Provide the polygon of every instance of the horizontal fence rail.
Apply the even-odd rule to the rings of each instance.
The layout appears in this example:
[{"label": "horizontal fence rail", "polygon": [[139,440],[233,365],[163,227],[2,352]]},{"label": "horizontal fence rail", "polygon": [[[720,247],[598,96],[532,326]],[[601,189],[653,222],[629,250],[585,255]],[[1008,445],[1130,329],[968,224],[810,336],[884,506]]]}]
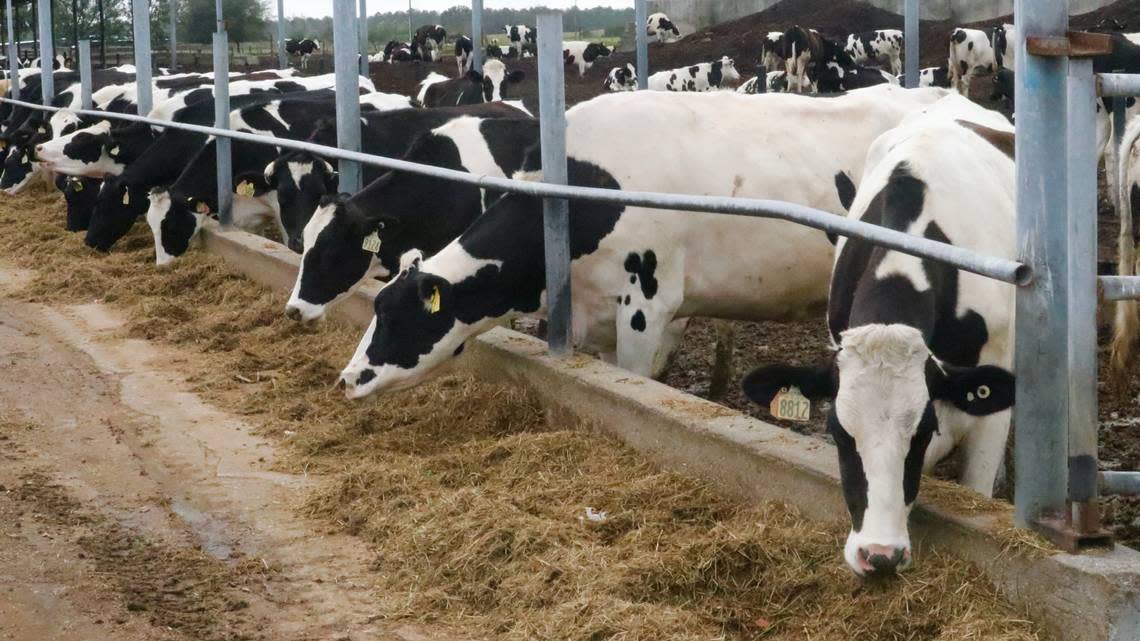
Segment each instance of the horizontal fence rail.
[{"label": "horizontal fence rail", "polygon": [[[68,110],[82,116],[121,120],[290,149],[473,185],[482,188],[537,197],[595,201],[660,209],[705,212],[780,219],[844,236],[852,236],[911,255],[938,261],[960,269],[1005,282],[1022,285],[1030,281],[1032,274],[1028,266],[1009,259],[981,255],[966,249],[788,202],[761,199],[720,197],[620,190],[555,184],[495,177],[448,169],[380,156],[344,150],[312,143],[224,129],[155,119],[149,117],[92,110]],[[5,102],[29,108],[54,112],[66,109],[0,97]]]},{"label": "horizontal fence rail", "polygon": [[1140,95],[1140,74],[1112,73],[1097,74],[1097,86],[1098,94],[1104,97],[1127,97]]}]

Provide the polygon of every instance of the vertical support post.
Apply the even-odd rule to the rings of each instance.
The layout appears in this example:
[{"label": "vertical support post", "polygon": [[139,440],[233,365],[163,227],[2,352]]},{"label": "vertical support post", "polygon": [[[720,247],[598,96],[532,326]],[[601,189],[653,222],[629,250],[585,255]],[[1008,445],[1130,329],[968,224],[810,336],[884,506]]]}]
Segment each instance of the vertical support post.
[{"label": "vertical support post", "polygon": [[1080,533],[1098,532],[1101,528],[1097,500],[1097,331],[1096,322],[1097,300],[1097,196],[1097,175],[1094,125],[1096,101],[1092,59],[1068,60],[1068,117],[1067,121],[1068,197],[1069,340],[1068,353],[1070,377],[1068,460],[1070,514],[1074,528]]},{"label": "vertical support post", "polygon": [[358,29],[359,27],[359,42],[358,47],[359,57],[360,75],[366,78],[369,78],[368,45],[368,33],[367,0],[359,0]]},{"label": "vertical support post", "polygon": [[[340,98],[336,103],[338,148],[348,151],[361,151],[359,88],[356,48],[358,37],[355,20],[356,12],[355,0],[334,0],[333,26],[334,30],[334,64],[336,87],[336,93]],[[338,164],[339,174],[339,191],[354,194],[362,188],[361,166],[356,162],[340,160]]]},{"label": "vertical support post", "polygon": [[[229,129],[230,121],[229,66],[229,52],[228,35],[224,30],[213,33],[213,51],[215,118],[214,126],[218,128]],[[232,175],[232,141],[228,138],[216,137],[218,209],[219,220],[222,226],[227,227],[232,224],[232,202],[233,198]]]},{"label": "vertical support post", "polygon": [[152,68],[149,9],[147,0],[133,0],[133,17],[134,49],[138,98],[137,102],[139,115],[148,115],[153,106],[152,92],[153,88],[151,77]]},{"label": "vertical support post", "polygon": [[635,39],[637,80],[638,90],[646,90],[649,72],[648,63],[647,0],[635,0]]},{"label": "vertical support post", "polygon": [[100,30],[100,67],[106,69],[106,51],[105,47],[106,43],[106,27],[104,8],[104,0],[97,0],[98,11]]},{"label": "vertical support post", "polygon": [[919,25],[920,15],[919,0],[905,0],[904,35],[905,59],[904,69],[906,84],[906,88],[913,88],[918,87],[919,79]]},{"label": "vertical support post", "polygon": [[88,110],[92,108],[92,76],[91,43],[89,39],[84,39],[79,41],[78,46],[78,61],[81,84],[81,108]]},{"label": "vertical support post", "polygon": [[54,54],[51,18],[51,8],[52,0],[38,0],[39,51],[41,66],[41,88],[42,104],[48,105],[54,97],[54,88],[53,65]]},{"label": "vertical support post", "polygon": [[484,54],[483,43],[483,29],[482,25],[483,11],[483,0],[472,0],[471,4],[472,16],[471,36],[473,48],[472,46],[470,69],[481,72]]},{"label": "vertical support post", "polygon": [[169,11],[170,9],[170,35],[169,39],[170,45],[170,68],[172,72],[177,69],[177,10],[178,4],[177,0],[170,0]]},{"label": "vertical support post", "polygon": [[[216,32],[225,32],[225,25],[223,5],[223,0],[215,0],[216,26]],[[227,47],[228,45],[228,38],[227,40]]]},{"label": "vertical support post", "polygon": [[[1121,148],[1125,131],[1126,121],[1126,105],[1127,99],[1123,97],[1114,97],[1112,101],[1111,126],[1111,149],[1113,153],[1111,157],[1116,159],[1117,165],[1106,170],[1115,174],[1120,161],[1122,150]],[[1122,192],[1119,184],[1119,177],[1108,175],[1108,185],[1116,185],[1116,189],[1111,189],[1110,198],[1114,205],[1114,210],[1118,217],[1123,205],[1119,200],[1128,192]],[[1115,73],[1124,73],[1119,68]]]},{"label": "vertical support post", "polygon": [[15,17],[12,0],[6,0],[6,21],[8,45],[7,53],[10,78],[10,96],[15,99],[19,99],[20,93],[19,60],[18,42],[16,34],[15,23]]},{"label": "vertical support post", "polygon": [[79,53],[78,54],[79,30],[79,13],[78,0],[72,0],[72,19],[73,53],[76,61],[78,61]]},{"label": "vertical support post", "polygon": [[411,43],[414,33],[413,25],[412,8],[412,0],[408,0],[408,42]]},{"label": "vertical support post", "polygon": [[[537,16],[540,131],[540,142],[543,182],[567,185],[568,176],[566,152],[565,88],[562,49],[563,22],[561,13],[541,15]],[[572,338],[569,227],[569,209],[567,200],[546,198],[543,203],[545,263],[548,322],[548,343],[551,353],[562,355],[570,352]]]},{"label": "vertical support post", "polygon": [[1067,28],[1067,0],[1015,0],[1016,32],[1015,106],[1018,119],[1015,152],[1016,161],[1017,259],[1032,268],[1032,281],[1016,291],[1015,368],[1016,372],[1015,437],[1015,521],[1021,527],[1032,527],[1042,518],[1062,513],[1066,502],[1070,374],[1068,358],[1069,332],[1068,218],[1065,211],[1068,200],[1066,58],[1029,55],[1026,50],[1026,35],[1063,37]]},{"label": "vertical support post", "polygon": [[279,68],[284,69],[288,68],[288,60],[285,45],[286,36],[285,35],[285,23],[284,0],[277,0],[277,36],[278,62]]}]

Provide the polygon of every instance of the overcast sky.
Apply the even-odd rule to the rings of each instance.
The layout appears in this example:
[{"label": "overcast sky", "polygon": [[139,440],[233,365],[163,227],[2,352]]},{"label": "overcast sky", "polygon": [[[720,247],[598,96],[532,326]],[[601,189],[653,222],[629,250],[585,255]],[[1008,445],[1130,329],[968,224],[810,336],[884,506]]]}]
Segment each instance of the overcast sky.
[{"label": "overcast sky", "polygon": [[[332,0],[284,0],[286,17],[316,17],[332,15]],[[570,0],[484,0],[484,9],[501,8],[522,9],[543,4],[551,8],[570,7],[576,3]],[[408,4],[407,0],[369,0],[367,4],[369,15],[379,12],[405,11]],[[456,5],[466,5],[470,3],[454,0],[412,0],[412,4],[415,9],[432,10],[443,10]],[[633,0],[580,0],[575,4],[584,9],[598,6],[633,7]],[[270,2],[270,12],[275,11],[276,2]]]}]

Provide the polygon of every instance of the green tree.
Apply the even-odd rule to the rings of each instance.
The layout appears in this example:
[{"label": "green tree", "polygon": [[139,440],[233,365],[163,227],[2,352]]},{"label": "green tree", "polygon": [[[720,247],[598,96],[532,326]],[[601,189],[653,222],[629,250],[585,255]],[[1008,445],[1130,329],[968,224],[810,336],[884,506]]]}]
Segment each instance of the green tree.
[{"label": "green tree", "polygon": [[[267,34],[266,21],[267,9],[262,0],[223,0],[223,12],[230,41],[236,43],[265,39]],[[212,34],[217,28],[214,0],[181,0],[179,4],[179,39],[186,42],[201,43],[208,43],[212,41]]]}]

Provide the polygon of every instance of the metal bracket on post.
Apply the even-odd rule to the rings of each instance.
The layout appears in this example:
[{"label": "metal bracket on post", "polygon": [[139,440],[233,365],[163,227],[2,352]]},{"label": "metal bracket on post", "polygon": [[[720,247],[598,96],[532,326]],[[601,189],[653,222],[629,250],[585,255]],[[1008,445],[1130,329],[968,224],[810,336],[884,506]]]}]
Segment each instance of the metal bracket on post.
[{"label": "metal bracket on post", "polygon": [[[338,148],[348,151],[360,152],[361,147],[359,85],[356,51],[359,40],[356,25],[356,0],[334,0],[334,64],[337,96],[341,97],[336,103]],[[361,166],[358,162],[339,160],[338,167],[340,192],[355,193],[362,188]]]},{"label": "metal bracket on post", "polygon": [[136,76],[138,113],[142,115],[149,114],[153,106],[152,89],[152,66],[150,34],[149,5],[147,0],[133,0],[133,14],[136,19],[133,22],[134,45]]},{"label": "metal bracket on post", "polygon": [[649,69],[648,65],[647,0],[635,0],[635,39],[637,82],[638,90],[647,90]]},{"label": "metal bracket on post", "polygon": [[90,40],[84,39],[79,41],[78,46],[78,59],[81,84],[81,107],[84,109],[92,109],[92,78],[91,45]]},{"label": "metal bracket on post", "polygon": [[[540,142],[543,182],[567,185],[568,177],[566,150],[565,89],[562,43],[563,24],[562,15],[557,13],[537,16],[540,135]],[[569,202],[563,199],[544,198],[543,206],[546,289],[546,303],[548,315],[548,344],[551,352],[563,356],[572,349],[572,337],[569,228]]]},{"label": "metal bracket on post", "polygon": [[472,0],[471,4],[472,16],[471,38],[472,42],[471,62],[470,69],[481,72],[484,52],[482,43],[483,39],[483,29],[482,25],[483,11],[483,0]]},{"label": "metal bracket on post", "polygon": [[915,88],[919,86],[919,30],[920,10],[918,0],[905,0],[904,29],[904,44],[905,52],[904,75],[906,88]]},{"label": "metal bracket on post", "polygon": [[42,104],[49,105],[54,97],[54,55],[51,18],[51,0],[38,0],[38,16],[39,44],[41,71],[41,88]]},{"label": "metal bracket on post", "polygon": [[[214,96],[215,100],[215,128],[230,129],[229,57],[228,34],[224,31],[213,33]],[[224,227],[229,227],[232,223],[232,205],[233,197],[232,174],[232,140],[224,137],[216,137],[218,212],[219,222]]]}]

